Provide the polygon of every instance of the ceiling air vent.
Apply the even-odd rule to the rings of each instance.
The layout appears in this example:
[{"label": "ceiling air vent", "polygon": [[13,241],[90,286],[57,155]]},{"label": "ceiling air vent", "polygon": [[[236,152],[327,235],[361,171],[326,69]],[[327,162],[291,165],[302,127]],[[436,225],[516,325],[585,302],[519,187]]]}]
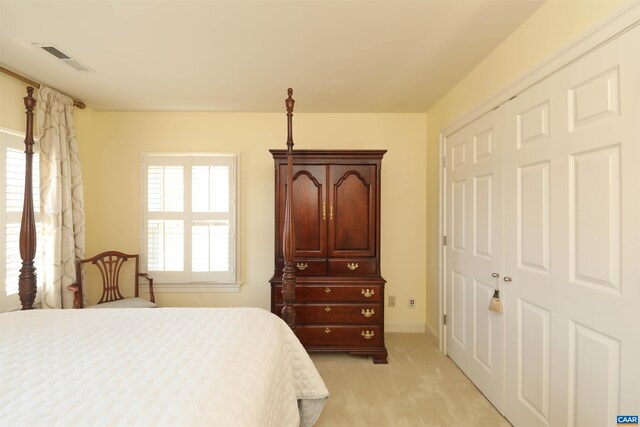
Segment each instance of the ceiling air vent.
[{"label": "ceiling air vent", "polygon": [[71,59],[71,58],[53,46],[41,46],[41,48],[49,53],[54,56],[60,59]]},{"label": "ceiling air vent", "polygon": [[33,45],[40,48],[70,66],[79,71],[87,72],[92,70],[74,59],[69,56],[53,45],[49,43],[33,43]]}]

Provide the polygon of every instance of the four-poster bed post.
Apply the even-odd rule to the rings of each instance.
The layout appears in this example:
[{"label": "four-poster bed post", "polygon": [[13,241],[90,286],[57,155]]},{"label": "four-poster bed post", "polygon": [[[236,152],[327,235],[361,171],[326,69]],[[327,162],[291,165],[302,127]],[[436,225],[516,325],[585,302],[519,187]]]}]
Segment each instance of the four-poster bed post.
[{"label": "four-poster bed post", "polygon": [[37,289],[37,275],[36,277],[34,262],[36,250],[36,231],[33,200],[32,170],[33,150],[34,141],[33,136],[33,120],[36,101],[33,97],[33,87],[27,87],[27,96],[23,98],[26,112],[25,160],[26,158],[25,181],[24,198],[20,234],[20,254],[22,261],[22,266],[19,277],[19,297],[22,306],[22,310],[31,310],[35,301]]},{"label": "four-poster bed post", "polygon": [[287,176],[283,240],[283,247],[284,263],[282,293],[284,306],[282,310],[282,318],[295,332],[295,289],[296,281],[294,261],[294,251],[295,241],[293,211],[293,151],[292,122],[293,110],[295,102],[292,97],[293,91],[290,87],[288,90],[288,97],[285,102],[287,113],[288,128],[287,147]]}]

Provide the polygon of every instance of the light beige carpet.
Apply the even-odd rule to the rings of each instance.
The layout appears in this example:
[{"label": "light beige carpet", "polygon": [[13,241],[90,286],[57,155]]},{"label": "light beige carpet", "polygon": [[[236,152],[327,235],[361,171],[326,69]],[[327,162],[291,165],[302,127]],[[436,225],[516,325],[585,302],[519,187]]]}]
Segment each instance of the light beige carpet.
[{"label": "light beige carpet", "polygon": [[394,334],[385,334],[386,345],[389,352],[389,365],[374,365],[371,359],[344,354],[316,353],[311,356],[330,392],[330,396],[317,423],[317,427],[399,426],[442,427],[468,427],[479,426],[494,427],[511,426],[451,360],[438,351],[435,345],[423,334]]}]

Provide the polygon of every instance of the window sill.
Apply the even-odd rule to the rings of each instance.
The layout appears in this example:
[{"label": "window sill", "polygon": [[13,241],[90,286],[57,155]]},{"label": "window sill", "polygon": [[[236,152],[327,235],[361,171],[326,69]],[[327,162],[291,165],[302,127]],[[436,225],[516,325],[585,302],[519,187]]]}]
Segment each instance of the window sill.
[{"label": "window sill", "polygon": [[[241,283],[178,283],[174,284],[170,283],[154,283],[154,293],[236,293],[240,292]],[[148,284],[140,284],[140,288],[141,292],[148,293]]]}]

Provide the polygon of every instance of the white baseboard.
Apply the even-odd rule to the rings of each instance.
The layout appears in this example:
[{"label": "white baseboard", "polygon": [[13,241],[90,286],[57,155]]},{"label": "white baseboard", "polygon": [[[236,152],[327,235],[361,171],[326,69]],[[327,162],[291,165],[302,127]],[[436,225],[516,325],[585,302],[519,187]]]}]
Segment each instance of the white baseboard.
[{"label": "white baseboard", "polygon": [[439,337],[435,329],[433,329],[430,325],[426,324],[425,325],[425,333],[430,340],[437,346],[439,345]]},{"label": "white baseboard", "polygon": [[384,324],[385,332],[392,333],[425,333],[425,324],[419,323],[394,322],[393,322],[389,322]]}]

